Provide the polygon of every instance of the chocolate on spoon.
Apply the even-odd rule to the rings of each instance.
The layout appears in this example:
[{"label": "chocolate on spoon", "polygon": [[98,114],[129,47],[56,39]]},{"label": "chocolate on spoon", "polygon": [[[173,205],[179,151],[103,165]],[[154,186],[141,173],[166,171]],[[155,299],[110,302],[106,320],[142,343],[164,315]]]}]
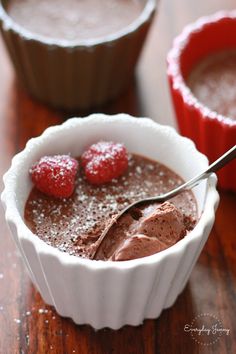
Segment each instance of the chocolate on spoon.
[{"label": "chocolate on spoon", "polygon": [[114,217],[112,219],[110,223],[107,227],[103,232],[97,242],[97,247],[93,254],[91,258],[96,260],[96,256],[99,251],[101,246],[108,234],[111,229],[123,215],[129,211],[132,215],[134,219],[139,217],[139,211],[138,207],[147,204],[158,203],[162,203],[172,198],[186,190],[193,188],[197,185],[203,180],[209,177],[213,173],[219,170],[236,157],[236,144],[234,146],[214,162],[204,171],[199,174],[188,181],[167,193],[157,196],[147,198],[139,200],[129,205]]}]

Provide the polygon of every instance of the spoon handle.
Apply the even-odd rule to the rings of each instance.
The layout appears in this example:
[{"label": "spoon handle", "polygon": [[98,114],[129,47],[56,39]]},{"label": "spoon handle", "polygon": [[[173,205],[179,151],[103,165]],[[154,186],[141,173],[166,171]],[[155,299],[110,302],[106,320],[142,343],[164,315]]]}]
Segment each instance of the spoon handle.
[{"label": "spoon handle", "polygon": [[236,145],[233,146],[233,147],[224,154],[218,159],[211,164],[206,170],[193,178],[185,183],[181,185],[172,191],[163,195],[163,201],[175,196],[176,195],[180,193],[180,191],[193,188],[195,186],[202,180],[209,177],[210,174],[219,170],[220,169],[236,157]]},{"label": "spoon handle", "polygon": [[232,160],[236,157],[236,145],[235,145],[230,149],[218,159],[210,165],[208,169],[207,168],[206,173],[210,173],[215,172],[226,165],[226,164]]}]

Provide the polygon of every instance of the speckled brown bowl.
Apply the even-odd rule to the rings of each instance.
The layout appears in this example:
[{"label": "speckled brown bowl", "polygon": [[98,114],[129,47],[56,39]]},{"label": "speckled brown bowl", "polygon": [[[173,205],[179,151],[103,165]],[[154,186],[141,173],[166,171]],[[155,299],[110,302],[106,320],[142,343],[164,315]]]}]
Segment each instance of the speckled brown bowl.
[{"label": "speckled brown bowl", "polygon": [[140,53],[154,14],[158,0],[143,0],[146,4],[139,17],[128,26],[116,33],[95,39],[76,41],[56,40],[32,33],[16,23],[6,12],[6,5],[8,0],[0,0],[0,24],[2,35],[15,68],[18,79],[28,92],[34,97],[52,106],[70,110],[79,109],[83,110],[100,105],[122,93],[129,83],[134,73],[134,69]]}]

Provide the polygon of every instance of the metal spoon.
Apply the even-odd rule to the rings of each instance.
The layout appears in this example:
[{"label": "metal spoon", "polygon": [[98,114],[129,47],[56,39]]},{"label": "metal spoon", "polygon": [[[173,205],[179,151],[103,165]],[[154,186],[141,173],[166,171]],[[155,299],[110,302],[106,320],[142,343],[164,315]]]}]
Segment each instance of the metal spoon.
[{"label": "metal spoon", "polygon": [[151,203],[155,202],[162,203],[177,195],[186,190],[194,187],[200,183],[203,180],[209,177],[213,173],[220,169],[236,157],[236,145],[235,145],[218,159],[210,165],[209,165],[207,169],[190,180],[181,185],[167,193],[157,196],[147,198],[139,200],[129,205],[114,217],[112,218],[111,222],[101,235],[101,236],[97,242],[98,244],[97,248],[92,255],[92,259],[95,258],[101,245],[112,226],[116,223],[121,216],[134,207],[140,206],[143,204]]}]

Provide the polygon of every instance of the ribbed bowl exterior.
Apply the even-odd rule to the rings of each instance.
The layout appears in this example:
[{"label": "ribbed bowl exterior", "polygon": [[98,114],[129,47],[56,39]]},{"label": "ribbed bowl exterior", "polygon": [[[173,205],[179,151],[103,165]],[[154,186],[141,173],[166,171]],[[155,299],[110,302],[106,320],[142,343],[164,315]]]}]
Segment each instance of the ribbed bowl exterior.
[{"label": "ribbed bowl exterior", "polygon": [[68,110],[73,110],[77,109],[84,110],[101,105],[110,100],[118,96],[126,89],[134,74],[134,70],[155,12],[155,0],[147,0],[146,14],[137,26],[132,27],[128,30],[120,35],[112,37],[108,40],[99,41],[89,44],[89,42],[81,45],[69,45],[44,41],[29,33],[13,22],[5,12],[3,7],[0,8],[0,14],[1,32],[19,80],[29,93],[34,97],[41,101],[56,107]]},{"label": "ribbed bowl exterior", "polygon": [[71,151],[71,155],[78,156],[85,146],[96,140],[103,139],[110,139],[124,142],[130,151],[145,155],[151,158],[155,158],[172,168],[184,178],[189,178],[207,166],[207,159],[197,151],[190,140],[179,136],[172,128],[160,125],[146,118],[137,119],[126,115],[107,116],[98,114],[82,119],[76,118],[69,120],[62,125],[49,128],[39,137],[30,140],[24,150],[13,158],[12,165],[4,177],[5,188],[1,197],[6,213],[6,218],[17,246],[20,251],[31,278],[46,303],[54,306],[57,311],[61,316],[70,317],[78,324],[89,324],[96,329],[106,327],[117,329],[127,324],[132,325],[139,325],[146,318],[155,318],[159,316],[163,309],[172,306],[179,294],[185,286],[194,265],[206,241],[214,221],[214,216],[218,201],[218,194],[215,189],[216,179],[215,174],[209,178],[208,183],[202,182],[194,191],[198,204],[200,219],[193,231],[175,245],[166,250],[154,255],[130,261],[118,262],[93,261],[70,255],[48,245],[31,232],[24,223],[23,216],[25,202],[32,185],[28,175],[28,169],[32,162],[44,154],[60,153]]},{"label": "ribbed bowl exterior", "polygon": [[[89,324],[96,329],[107,327],[114,329],[118,329],[124,325],[139,325],[147,318],[156,318],[161,314],[162,310],[173,305],[177,297],[184,288],[199,255],[207,239],[210,226],[208,230],[204,230],[204,238],[194,243],[190,243],[188,247],[180,252],[151,265],[143,265],[139,268],[134,268],[128,271],[109,269],[109,267],[100,270],[92,271],[84,266],[65,267],[56,256],[37,252],[33,244],[26,239],[22,239],[21,245],[23,254],[25,255],[36,278],[36,286],[47,304],[53,305],[58,313],[62,316],[72,318],[76,324]],[[59,278],[54,274],[60,274]]]},{"label": "ribbed bowl exterior", "polygon": [[[180,35],[176,38],[170,51],[167,57],[167,68],[170,90],[174,106],[179,129],[181,134],[191,139],[195,142],[198,149],[208,157],[210,162],[212,162],[229,149],[236,144],[236,120],[221,116],[201,104],[193,95],[187,86],[185,79],[195,64],[201,59],[208,55],[220,50],[236,48],[236,37],[228,34],[236,32],[236,10],[229,12],[219,12],[211,16],[201,18],[196,22],[187,26]],[[225,189],[230,189],[236,191],[236,161],[233,161],[217,173],[219,180],[219,186]]]}]

